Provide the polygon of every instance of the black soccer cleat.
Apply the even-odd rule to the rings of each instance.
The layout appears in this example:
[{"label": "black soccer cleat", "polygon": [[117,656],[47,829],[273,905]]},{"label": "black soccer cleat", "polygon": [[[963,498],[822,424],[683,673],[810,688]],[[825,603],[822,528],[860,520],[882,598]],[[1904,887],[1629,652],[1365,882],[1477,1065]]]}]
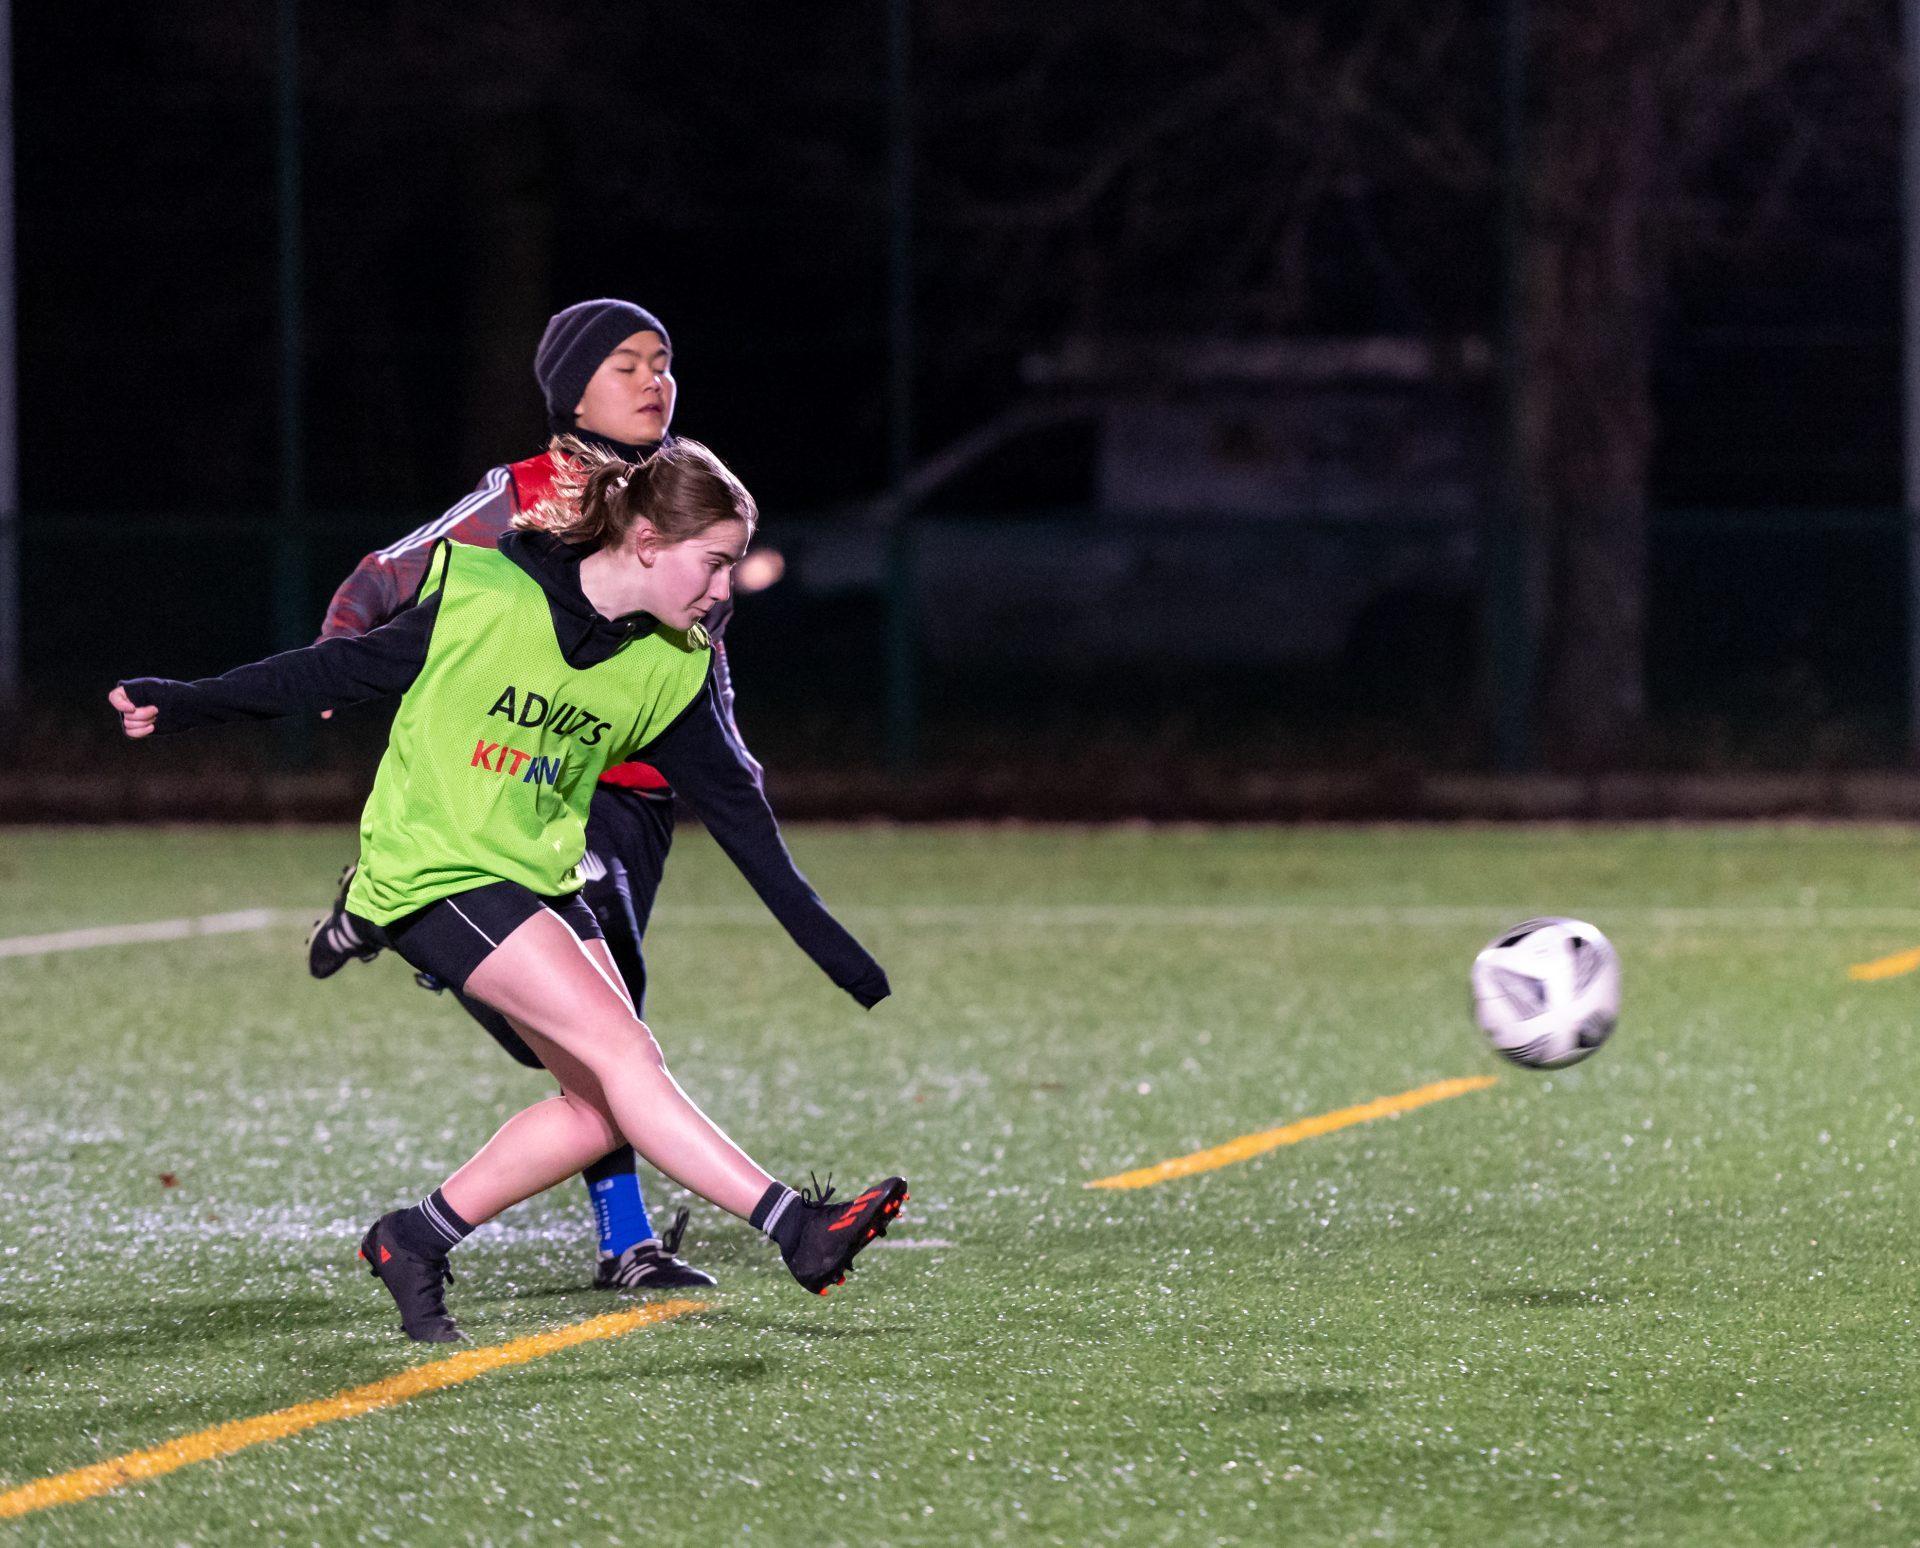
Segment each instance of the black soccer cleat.
[{"label": "black soccer cleat", "polygon": [[314,923],[307,940],[309,972],[315,979],[325,979],[337,972],[350,960],[370,962],[381,953],[382,944],[362,939],[346,913],[346,899],[358,864],[349,864],[341,874],[335,899],[328,912]]},{"label": "black soccer cleat", "polygon": [[690,1265],[676,1255],[689,1218],[689,1211],[682,1207],[665,1236],[643,1240],[620,1254],[601,1256],[596,1269],[594,1288],[606,1290],[643,1290],[706,1287],[718,1283],[713,1275]]},{"label": "black soccer cleat", "polygon": [[420,1342],[456,1342],[465,1338],[447,1311],[444,1299],[445,1287],[454,1278],[447,1258],[426,1258],[403,1248],[390,1227],[398,1211],[383,1216],[370,1227],[360,1243],[359,1256],[392,1296],[400,1311],[402,1329],[410,1339]]},{"label": "black soccer cleat", "polygon": [[833,1187],[802,1190],[790,1207],[804,1209],[803,1223],[790,1248],[781,1248],[786,1265],[803,1288],[824,1296],[832,1286],[843,1283],[854,1257],[887,1229],[909,1197],[906,1180],[891,1176],[851,1200],[832,1203]]}]

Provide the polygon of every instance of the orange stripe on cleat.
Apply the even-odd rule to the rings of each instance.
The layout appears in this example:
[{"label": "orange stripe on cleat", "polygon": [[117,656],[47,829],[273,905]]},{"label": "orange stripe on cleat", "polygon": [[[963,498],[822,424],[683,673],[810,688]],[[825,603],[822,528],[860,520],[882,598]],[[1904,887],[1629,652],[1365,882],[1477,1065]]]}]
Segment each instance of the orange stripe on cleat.
[{"label": "orange stripe on cleat", "polygon": [[872,1189],[850,1203],[841,1216],[827,1227],[829,1231],[838,1231],[849,1227],[859,1215],[866,1204],[879,1195],[880,1189]]}]

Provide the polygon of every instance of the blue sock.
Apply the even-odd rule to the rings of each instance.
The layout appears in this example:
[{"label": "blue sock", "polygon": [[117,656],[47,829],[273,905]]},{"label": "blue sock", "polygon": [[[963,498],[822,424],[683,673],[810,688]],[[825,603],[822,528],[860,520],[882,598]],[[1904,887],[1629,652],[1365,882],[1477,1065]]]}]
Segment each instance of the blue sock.
[{"label": "blue sock", "polygon": [[639,1185],[635,1155],[631,1147],[623,1146],[586,1169],[583,1174],[595,1214],[599,1235],[599,1253],[616,1257],[632,1246],[655,1235]]}]

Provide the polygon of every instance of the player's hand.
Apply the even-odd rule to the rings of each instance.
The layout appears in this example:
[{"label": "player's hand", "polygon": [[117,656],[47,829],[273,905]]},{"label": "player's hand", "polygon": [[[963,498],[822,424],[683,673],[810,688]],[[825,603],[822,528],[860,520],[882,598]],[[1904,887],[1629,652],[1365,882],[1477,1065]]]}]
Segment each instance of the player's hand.
[{"label": "player's hand", "polygon": [[122,685],[116,685],[108,696],[109,704],[121,714],[123,733],[130,738],[137,738],[149,735],[154,731],[159,712],[158,706],[140,706],[133,703]]},{"label": "player's hand", "polygon": [[859,981],[840,986],[864,1008],[869,1010],[891,995],[890,983],[884,971],[875,963],[871,972]]}]

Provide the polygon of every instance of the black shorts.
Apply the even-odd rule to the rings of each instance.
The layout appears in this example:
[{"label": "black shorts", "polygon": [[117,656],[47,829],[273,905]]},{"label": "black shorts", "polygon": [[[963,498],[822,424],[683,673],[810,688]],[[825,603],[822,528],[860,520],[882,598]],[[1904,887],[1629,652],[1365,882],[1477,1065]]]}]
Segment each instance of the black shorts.
[{"label": "black shorts", "polygon": [[[578,895],[591,909],[638,1016],[643,1009],[647,981],[641,943],[661,880],[674,829],[673,801],[602,783],[594,791],[586,830],[587,848],[579,867],[584,883]],[[457,1001],[517,1062],[532,1068],[542,1067],[538,1057],[498,1011],[460,992]]]},{"label": "black shorts", "polygon": [[354,917],[357,928],[389,943],[410,964],[460,992],[472,973],[514,929],[544,909],[557,914],[582,941],[605,938],[590,908],[578,893],[544,898],[519,883],[502,880],[444,898],[382,927]]}]

